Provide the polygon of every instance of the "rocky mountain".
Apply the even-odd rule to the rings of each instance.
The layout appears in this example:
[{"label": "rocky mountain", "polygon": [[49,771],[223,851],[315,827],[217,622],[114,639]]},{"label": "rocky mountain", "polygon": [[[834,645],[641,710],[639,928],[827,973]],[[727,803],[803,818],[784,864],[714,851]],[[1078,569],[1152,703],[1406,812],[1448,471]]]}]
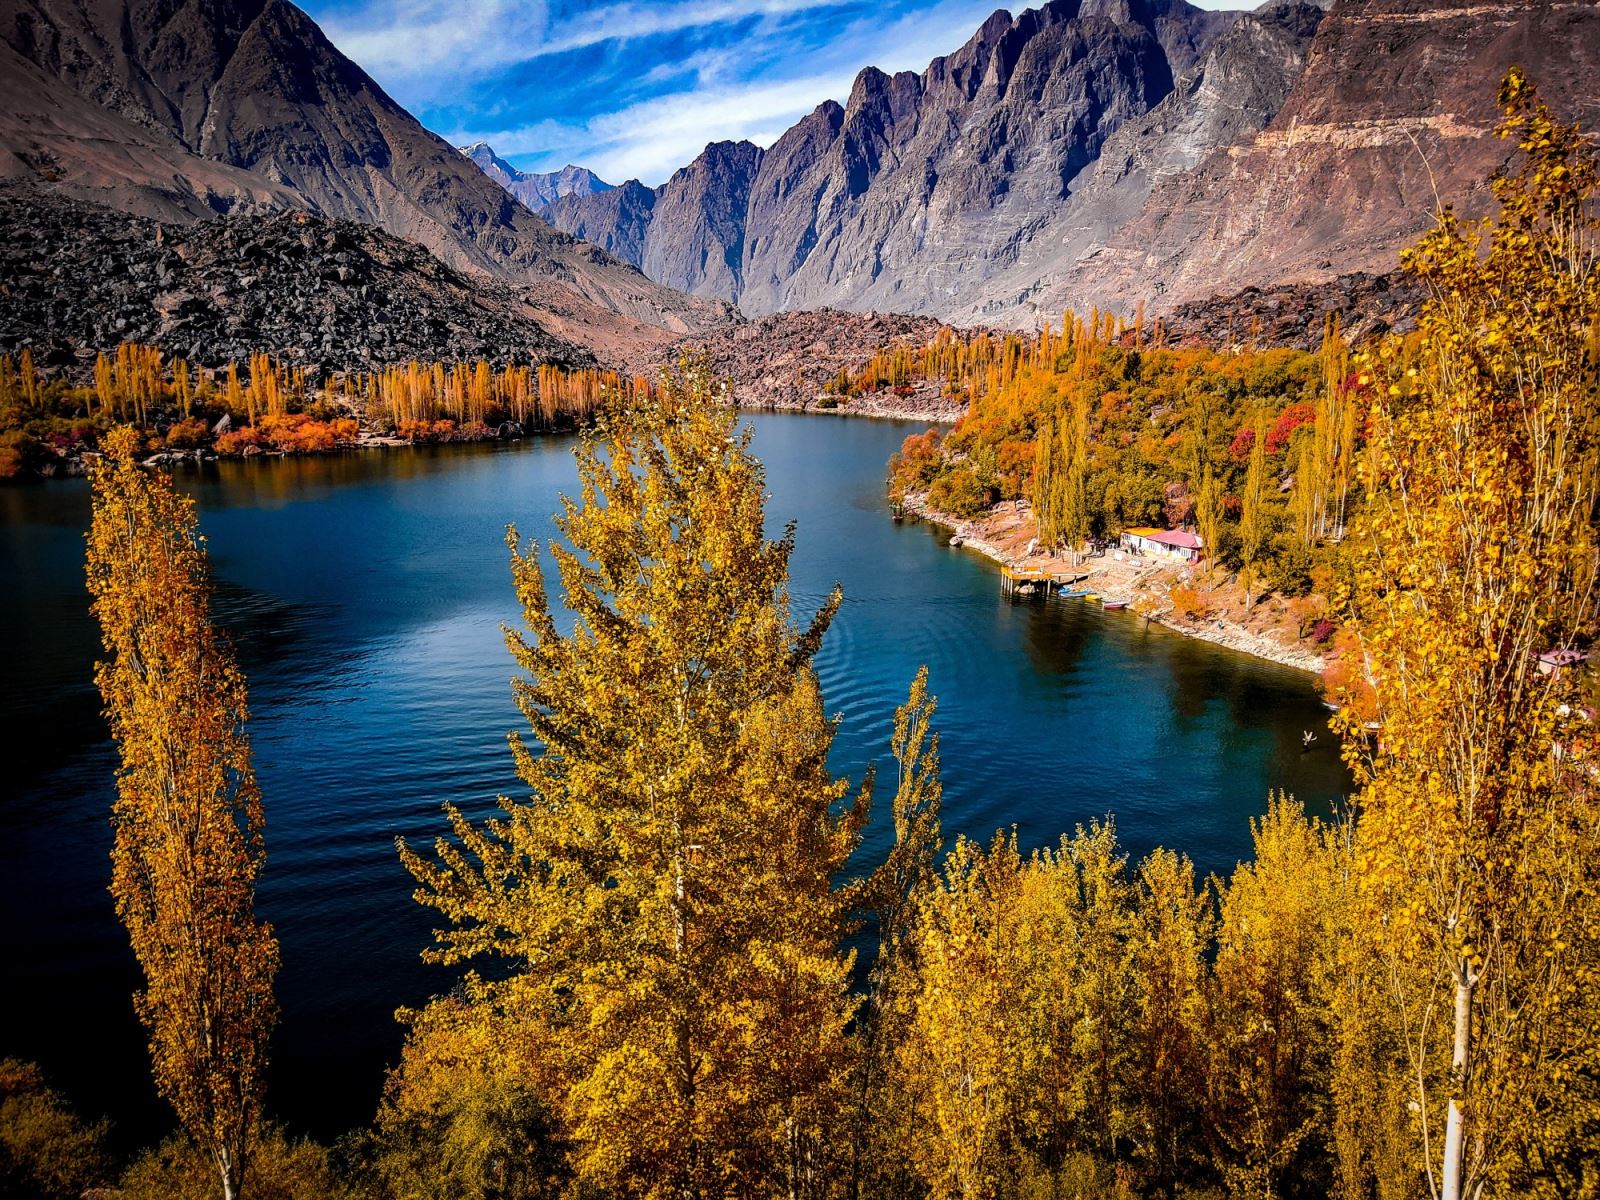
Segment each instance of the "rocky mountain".
[{"label": "rocky mountain", "polygon": [[1154,287],[1169,304],[1207,296],[1219,282],[1320,281],[1351,271],[1392,269],[1397,251],[1426,229],[1441,198],[1465,213],[1482,213],[1490,203],[1486,179],[1514,148],[1494,135],[1496,88],[1510,66],[1524,65],[1560,118],[1600,127],[1600,4],[1514,0],[1338,0],[1317,32],[1303,70],[1273,120],[1263,130],[1210,153],[1192,170],[1161,181],[1140,213],[1076,266],[1082,282],[1060,287],[1046,301],[1077,295],[1108,297]]},{"label": "rocky mountain", "polygon": [[98,351],[129,340],[156,345],[199,366],[215,367],[263,349],[317,372],[367,368],[408,360],[547,361],[571,367],[593,364],[591,352],[550,334],[515,287],[465,275],[417,246],[367,224],[328,219],[305,211],[227,215],[198,221],[160,222],[77,201],[5,191],[0,196],[0,352],[15,355],[28,346],[40,367],[83,377]]},{"label": "rocky mountain", "polygon": [[[1129,312],[1142,298],[1157,312],[1251,286],[1275,295],[1285,283],[1333,284],[1338,276],[1390,272],[1399,249],[1426,229],[1438,197],[1479,212],[1487,200],[1485,180],[1511,149],[1493,135],[1495,87],[1511,65],[1525,65],[1561,116],[1600,126],[1600,4],[1583,0],[1278,0],[1247,13],[1205,12],[1179,0],[1055,0],[1015,16],[996,12],[963,47],[917,74],[863,70],[844,105],[827,100],[763,152],[721,166],[703,158],[686,170],[696,193],[718,199],[701,218],[694,207],[629,206],[603,205],[598,198],[566,200],[546,213],[558,227],[613,247],[651,276],[684,290],[729,298],[750,315],[820,306],[933,314],[948,320],[1024,326],[1096,304]],[[648,255],[658,220],[669,227],[674,252]],[[735,204],[749,160],[757,162],[741,224]]]},{"label": "rocky mountain", "polygon": [[692,164],[676,172],[658,191],[640,265],[645,275],[685,292],[731,300],[740,295],[745,254],[745,218],[752,186],[763,156],[761,150],[749,141],[723,142],[710,144]]},{"label": "rocky mountain", "polygon": [[636,180],[629,180],[610,191],[590,196],[571,195],[559,198],[542,211],[544,218],[557,228],[600,247],[610,254],[636,267],[641,265],[658,193]]},{"label": "rocky mountain", "polygon": [[[863,70],[844,105],[826,101],[761,154],[752,153],[733,167],[756,163],[741,226],[722,209],[715,229],[684,230],[680,211],[670,217],[688,253],[640,261],[646,273],[687,290],[735,298],[747,314],[831,304],[852,308],[948,312],[986,279],[1012,265],[1029,238],[1056,219],[1074,192],[1075,182],[1120,127],[1149,113],[1195,71],[1239,15],[1204,11],[1177,0],[1057,0],[1014,17],[997,11],[964,46],[919,74]],[[596,228],[593,202],[579,202],[548,214],[564,229]],[[702,179],[698,191],[736,200],[744,181],[736,176],[718,190]],[[718,252],[742,244],[737,264]],[[704,158],[685,170],[697,176],[705,167]]]},{"label": "rocky mountain", "polygon": [[561,197],[570,195],[585,196],[612,191],[613,185],[604,182],[587,169],[569,164],[558,171],[545,173],[525,173],[499,157],[487,142],[479,142],[460,148],[461,152],[491,179],[498,183],[531,210],[537,212]]},{"label": "rocky mountain", "polygon": [[21,101],[0,115],[0,176],[50,194],[107,203],[137,215],[193,218],[236,209],[301,207],[329,217],[374,225],[429,249],[452,268],[518,286],[544,327],[610,355],[630,352],[726,319],[724,306],[683,296],[650,281],[624,263],[549,227],[447,143],[427,131],[330,43],[311,19],[285,0],[0,0],[0,44],[5,47],[6,99]]},{"label": "rocky mountain", "polygon": [[1126,310],[1137,293],[1097,292],[1081,272],[1080,259],[1103,248],[1125,224],[1142,214],[1156,187],[1191,170],[1219,147],[1229,147],[1263,129],[1277,113],[1303,71],[1307,52],[1324,17],[1322,8],[1300,3],[1284,3],[1239,17],[1188,70],[1175,77],[1173,89],[1149,111],[1125,123],[1107,138],[1095,160],[1074,179],[1062,203],[1021,234],[1013,258],[948,306],[953,319],[1028,320],[1037,312],[1053,316],[1069,308],[1086,310],[1095,305]]}]

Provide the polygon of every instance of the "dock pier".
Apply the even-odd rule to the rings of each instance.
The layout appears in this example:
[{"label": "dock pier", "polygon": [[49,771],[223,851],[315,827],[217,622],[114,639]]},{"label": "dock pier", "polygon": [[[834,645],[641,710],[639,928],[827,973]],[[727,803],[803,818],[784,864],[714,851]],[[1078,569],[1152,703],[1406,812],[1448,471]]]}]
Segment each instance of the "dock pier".
[{"label": "dock pier", "polygon": [[1090,571],[1054,570],[1043,568],[1021,568],[1002,565],[1001,570],[1003,594],[1009,599],[1015,600],[1023,596],[1038,593],[1048,596],[1051,592],[1067,588],[1088,578]]}]

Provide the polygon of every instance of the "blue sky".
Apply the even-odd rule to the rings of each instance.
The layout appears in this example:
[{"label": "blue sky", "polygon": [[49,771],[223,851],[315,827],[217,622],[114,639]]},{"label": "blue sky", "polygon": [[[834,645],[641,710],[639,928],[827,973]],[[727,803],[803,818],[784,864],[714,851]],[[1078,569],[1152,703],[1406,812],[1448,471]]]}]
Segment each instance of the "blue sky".
[{"label": "blue sky", "polygon": [[[570,162],[588,167],[613,184],[634,176],[653,186],[694,158],[708,141],[747,138],[765,146],[824,99],[845,100],[854,76],[864,66],[922,71],[930,59],[958,48],[997,6],[994,0],[606,0],[599,2],[490,0],[300,0],[334,42],[430,128],[454,143],[488,140],[501,155],[524,170],[552,170]],[[1205,0],[1205,7],[1223,7],[1227,0]]]}]

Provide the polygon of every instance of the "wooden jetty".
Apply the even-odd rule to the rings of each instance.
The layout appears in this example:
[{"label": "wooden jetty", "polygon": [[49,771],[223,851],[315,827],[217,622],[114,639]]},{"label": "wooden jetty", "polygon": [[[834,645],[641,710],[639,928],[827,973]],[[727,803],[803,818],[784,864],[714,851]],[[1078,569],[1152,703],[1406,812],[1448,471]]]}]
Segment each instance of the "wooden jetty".
[{"label": "wooden jetty", "polygon": [[1089,571],[1053,570],[1042,568],[1023,568],[1002,565],[1001,570],[1003,595],[1015,599],[1022,595],[1039,594],[1047,595],[1070,586],[1088,577]]}]

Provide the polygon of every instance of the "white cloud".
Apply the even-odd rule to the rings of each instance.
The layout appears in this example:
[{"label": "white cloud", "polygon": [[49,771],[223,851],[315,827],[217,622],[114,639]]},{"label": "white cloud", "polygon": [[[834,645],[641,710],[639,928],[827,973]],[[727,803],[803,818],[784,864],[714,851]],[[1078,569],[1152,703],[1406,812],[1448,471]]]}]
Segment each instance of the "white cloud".
[{"label": "white cloud", "polygon": [[819,70],[797,78],[740,80],[737,73],[775,57],[781,61],[782,29],[756,35],[736,47],[705,51],[658,74],[662,83],[683,79],[683,88],[577,123],[546,119],[530,125],[497,129],[465,129],[444,135],[455,144],[486,140],[503,156],[528,160],[517,164],[531,170],[550,170],[575,161],[615,184],[632,177],[654,186],[694,159],[712,141],[745,139],[765,147],[827,98],[845,102],[858,70],[870,63],[886,71],[922,70],[932,58],[951,52],[968,39],[993,6],[971,0],[945,0],[885,25],[863,20],[845,26],[825,45],[806,49],[806,59]]},{"label": "white cloud", "polygon": [[375,6],[353,15],[330,16],[322,24],[330,39],[347,55],[377,77],[449,86],[451,78],[488,72],[609,41],[627,41],[756,17],[778,17],[837,6],[849,0],[679,0],[673,3],[641,3],[630,0],[594,8],[554,25],[545,2],[520,3],[515,0],[401,0],[399,4]]}]

